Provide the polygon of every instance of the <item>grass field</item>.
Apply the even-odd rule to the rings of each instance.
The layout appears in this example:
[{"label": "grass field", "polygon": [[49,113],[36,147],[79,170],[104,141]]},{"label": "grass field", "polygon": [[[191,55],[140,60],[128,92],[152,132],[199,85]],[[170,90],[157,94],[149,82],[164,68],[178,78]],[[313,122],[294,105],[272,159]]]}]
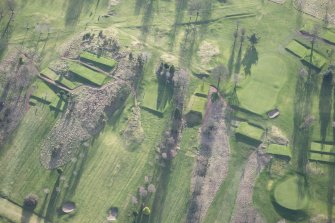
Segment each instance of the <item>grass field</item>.
[{"label": "grass field", "polygon": [[101,86],[107,82],[109,78],[104,74],[102,73],[97,72],[82,65],[77,63],[69,63],[69,71],[88,81],[92,84],[94,84],[100,86]]},{"label": "grass field", "polygon": [[117,62],[111,58],[99,57],[97,55],[87,52],[85,52],[80,54],[80,59],[83,60],[84,60],[95,63],[99,65],[102,65],[109,68],[110,69],[114,68],[117,64]]},{"label": "grass field", "polygon": [[[294,132],[293,126],[295,85],[298,71],[302,65],[298,59],[285,51],[287,45],[302,59],[309,60],[301,46],[289,41],[305,37],[297,37],[297,32],[306,21],[315,20],[295,10],[291,0],[281,5],[269,1],[251,0],[229,1],[225,3],[204,0],[197,23],[195,14],[187,12],[188,6],[179,5],[181,1],[161,1],[123,0],[111,10],[112,16],[106,16],[109,0],[92,1],[72,0],[37,0],[31,1],[17,0],[18,5],[15,15],[14,29],[9,40],[9,49],[29,47],[41,58],[41,69],[48,67],[50,61],[57,59],[64,42],[78,33],[89,32],[103,28],[111,28],[117,34],[121,46],[127,46],[127,51],[144,52],[151,64],[146,72],[141,90],[145,94],[140,104],[159,112],[169,112],[167,100],[159,107],[157,98],[169,98],[169,91],[160,90],[158,82],[153,81],[157,62],[162,54],[181,67],[199,73],[210,73],[211,69],[221,63],[230,66],[232,74],[240,74],[237,91],[238,106],[252,112],[243,112],[243,118],[250,122],[265,127],[276,124],[291,140]],[[81,151],[75,161],[65,166],[62,181],[55,171],[48,171],[42,168],[39,162],[40,143],[57,118],[57,113],[50,113],[47,105],[38,103],[36,107],[31,107],[9,143],[0,150],[0,180],[1,196],[7,196],[19,204],[28,193],[37,193],[41,200],[35,212],[59,222],[102,222],[106,220],[107,210],[114,205],[120,209],[118,222],[131,222],[133,207],[130,200],[144,180],[144,176],[153,176],[158,167],[155,158],[155,149],[161,138],[169,116],[158,117],[149,112],[141,111],[141,119],[145,134],[145,140],[142,145],[134,150],[128,149],[119,133],[123,129],[127,115],[127,110],[116,120],[117,124],[108,124],[106,129],[98,136],[88,150]],[[181,149],[173,162],[173,167],[166,188],[162,193],[166,200],[162,204],[161,213],[152,213],[151,218],[153,222],[184,222],[188,204],[190,180],[195,156],[193,146],[198,141],[196,128],[186,128],[183,133]],[[250,151],[232,139],[232,152],[228,175],[217,194],[204,222],[213,223],[229,222],[234,209],[233,204],[235,200],[243,170],[245,160]],[[307,213],[313,216],[318,214],[327,215],[328,172],[320,166],[308,176],[309,193],[314,196]],[[278,181],[265,170],[258,178],[254,203],[261,215],[270,223],[275,223],[284,217],[273,206],[270,193],[267,189],[268,180]],[[258,61],[251,65],[251,76],[244,76],[246,66],[242,62],[250,44],[247,37],[239,51],[240,37],[233,41],[237,22],[240,28],[246,28],[246,37],[255,32],[261,38],[255,46],[258,56]],[[77,75],[94,84],[100,86],[107,80],[105,75],[77,65],[73,66]],[[208,41],[218,48],[219,54],[212,58],[205,65],[201,62],[205,55],[198,54],[198,49],[203,41]],[[73,215],[59,215],[55,210],[66,200],[72,200],[76,202],[78,209]],[[41,87],[36,93],[38,98],[46,98],[54,107],[58,101],[48,88]],[[236,130],[257,139],[261,138],[263,130],[247,126]],[[202,81],[192,76],[189,94],[197,92],[204,97],[206,89],[196,89]],[[281,115],[275,120],[267,120],[264,113],[276,107],[280,109]],[[95,63],[112,65],[111,61],[86,55],[87,58]],[[50,24],[50,31],[40,32],[36,22]],[[320,140],[320,125],[314,124],[313,140]],[[71,89],[77,84],[66,79],[56,81]],[[195,103],[195,110],[204,111],[204,100]],[[328,156],[321,156],[311,152],[311,157],[320,160],[329,160]],[[324,58],[315,53],[312,60],[321,62],[316,66],[321,66]],[[297,186],[290,181],[283,190],[289,190]],[[318,42],[315,47],[325,49],[330,48]],[[43,71],[54,80],[57,76],[45,70]],[[51,191],[47,197],[43,191],[46,187]],[[292,171],[293,167],[288,164],[284,167]],[[190,100],[194,102],[198,97],[192,96]],[[313,111],[313,115],[318,115],[318,111]],[[314,106],[318,104],[315,97]],[[311,162],[317,166],[319,162]],[[317,174],[319,170],[324,172]]]},{"label": "grass field", "polygon": [[237,128],[236,127],[235,133],[238,134],[249,137],[249,138],[254,139],[260,141],[262,137],[264,132],[263,130],[257,127],[251,125],[245,122],[241,122]]},{"label": "grass field", "polygon": [[[283,207],[292,210],[300,210],[306,207],[308,202],[308,198],[306,194],[302,190],[300,183],[299,185],[299,180],[297,176],[292,176],[277,184],[274,190],[274,197],[277,203]],[[298,194],[300,193],[304,193],[302,195]]]},{"label": "grass field", "polygon": [[56,110],[63,111],[64,109],[66,104],[64,100],[62,100],[52,88],[50,85],[41,80],[37,80],[32,87],[34,90],[31,96],[30,101],[31,99],[34,104],[34,101],[40,102],[44,103],[48,105],[53,109],[58,109]]},{"label": "grass field", "polygon": [[334,147],[333,145],[317,143],[316,142],[312,142],[311,145],[310,151],[313,152],[326,153],[335,154]]},{"label": "grass field", "polygon": [[291,148],[287,146],[275,144],[271,144],[267,147],[266,152],[273,155],[285,156],[292,157],[292,155]]},{"label": "grass field", "polygon": [[[238,98],[241,107],[258,114],[263,115],[270,110],[278,106],[277,102],[277,98],[283,86],[287,79],[287,70],[285,62],[281,58],[274,55],[266,55],[265,57],[260,59],[260,60],[254,69],[253,74],[245,79],[239,86],[237,93]],[[274,63],[277,66],[273,66]]]},{"label": "grass field", "polygon": [[288,44],[286,48],[289,51],[300,58],[303,61],[314,66],[319,69],[322,69],[326,63],[326,59],[322,55],[317,52],[313,51],[313,55],[311,58],[311,49],[306,47],[299,42],[295,40],[294,40]]}]

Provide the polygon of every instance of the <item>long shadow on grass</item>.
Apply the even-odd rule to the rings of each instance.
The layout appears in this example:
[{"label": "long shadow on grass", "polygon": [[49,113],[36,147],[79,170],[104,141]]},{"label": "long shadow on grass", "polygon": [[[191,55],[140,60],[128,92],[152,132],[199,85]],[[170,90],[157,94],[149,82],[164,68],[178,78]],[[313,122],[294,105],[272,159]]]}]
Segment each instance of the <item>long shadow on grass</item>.
[{"label": "long shadow on grass", "polygon": [[[44,213],[48,203],[49,194],[45,194],[45,197],[44,197],[42,205],[38,214],[40,215],[38,216],[44,216],[45,213]],[[41,218],[40,220],[42,220]]]},{"label": "long shadow on grass", "polygon": [[238,53],[235,66],[235,73],[239,74],[240,73],[241,63],[242,58],[243,44],[245,39],[245,35],[244,32],[242,32],[240,38],[240,44]]},{"label": "long shadow on grass", "polygon": [[135,7],[135,9],[134,14],[138,15],[142,9],[146,2],[145,0],[136,0]]},{"label": "long shadow on grass", "polygon": [[251,45],[247,50],[242,61],[242,65],[244,66],[244,70],[246,75],[251,75],[251,69],[253,65],[257,64],[259,58],[258,57],[258,52],[255,46],[253,45]]},{"label": "long shadow on grass", "polygon": [[30,222],[30,220],[33,214],[33,211],[31,210],[27,210],[24,208],[22,208],[21,218],[20,223],[25,223]]},{"label": "long shadow on grass", "polygon": [[162,222],[162,216],[164,208],[164,206],[166,198],[168,186],[170,180],[171,168],[171,162],[172,161],[168,160],[165,166],[161,171],[159,179],[159,183],[156,190],[154,199],[152,207],[152,213],[154,213],[150,218],[150,223],[153,223]]},{"label": "long shadow on grass", "polygon": [[173,28],[170,34],[169,45],[170,49],[172,49],[174,45],[176,37],[178,33],[179,29],[179,23],[181,23],[182,22],[184,17],[184,13],[187,7],[188,0],[176,0],[175,3],[175,21],[173,27]]},{"label": "long shadow on grass", "polygon": [[[305,191],[307,181],[303,178],[307,176],[306,166],[308,162],[309,154],[310,141],[310,137],[312,132],[312,118],[311,114],[312,106],[312,98],[315,92],[316,85],[317,81],[316,78],[316,74],[309,73],[307,79],[303,76],[299,76],[296,85],[295,93],[294,110],[294,119],[293,142],[293,153],[294,159],[296,166],[296,171],[304,177],[300,177],[301,180],[298,180],[299,188],[302,188],[301,192]],[[303,194],[300,195],[303,196]]]},{"label": "long shadow on grass", "polygon": [[145,11],[144,11],[142,20],[141,35],[142,40],[145,42],[150,31],[150,30],[154,16],[154,6],[155,0],[148,0],[150,1],[146,3]]},{"label": "long shadow on grass", "polygon": [[188,67],[191,65],[193,57],[194,52],[195,52],[197,47],[196,44],[198,36],[197,31],[195,27],[188,27],[185,31],[184,39],[183,40],[180,45],[180,51],[179,60],[179,64],[183,67]]},{"label": "long shadow on grass", "polygon": [[69,181],[66,186],[68,186],[64,189],[66,190],[64,194],[63,201],[67,201],[71,200],[78,185],[80,181],[82,174],[84,170],[85,164],[87,163],[88,155],[88,148],[83,148],[80,154],[79,153],[79,157],[74,166],[72,170],[72,172]]},{"label": "long shadow on grass", "polygon": [[54,185],[53,189],[51,193],[49,202],[47,206],[45,217],[48,220],[52,222],[53,222],[53,218],[56,212],[57,200],[58,202],[59,195],[60,179],[61,175],[60,173]]},{"label": "long shadow on grass", "polygon": [[209,21],[211,20],[212,16],[212,10],[213,0],[203,0],[202,5],[203,3],[203,7],[201,15],[201,20],[205,22],[201,23],[200,30],[200,38],[203,39],[206,33],[207,33]]},{"label": "long shadow on grass", "polygon": [[331,120],[331,116],[332,102],[331,104],[332,99],[331,95],[333,90],[332,80],[333,76],[331,72],[329,72],[324,75],[321,87],[319,98],[319,110],[320,130],[321,141],[323,145],[324,144],[326,140],[327,132],[329,128]]},{"label": "long shadow on grass", "polygon": [[[331,223],[333,222],[333,210],[334,200],[333,202],[334,195],[335,177],[335,165],[329,165],[328,172],[328,176],[329,180],[328,182],[327,201],[327,214],[328,222]],[[335,122],[335,99],[333,102],[333,122]],[[333,128],[333,146],[335,143],[335,128]],[[335,148],[334,145],[332,151],[335,152]],[[333,97],[335,97],[335,90],[333,93]]]},{"label": "long shadow on grass", "polygon": [[173,96],[173,85],[168,82],[165,80],[159,80],[158,83],[158,91],[157,98],[156,109],[162,112],[171,100]]},{"label": "long shadow on grass", "polygon": [[68,1],[65,18],[65,25],[67,26],[76,25],[82,13],[85,6],[85,5],[88,6],[92,4],[93,2],[97,2],[96,1],[90,0],[68,0]]},{"label": "long shadow on grass", "polygon": [[237,28],[235,32],[234,33],[234,39],[233,44],[231,48],[231,53],[230,57],[228,61],[228,70],[229,76],[231,76],[233,72],[234,65],[235,55],[235,51],[236,45],[238,34],[238,25]]}]

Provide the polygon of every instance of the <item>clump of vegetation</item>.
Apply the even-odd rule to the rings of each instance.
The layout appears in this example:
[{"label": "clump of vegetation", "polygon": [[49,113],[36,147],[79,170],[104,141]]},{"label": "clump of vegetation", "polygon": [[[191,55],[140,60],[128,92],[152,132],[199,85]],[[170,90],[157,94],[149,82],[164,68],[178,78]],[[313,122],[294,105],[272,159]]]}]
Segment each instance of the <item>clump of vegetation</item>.
[{"label": "clump of vegetation", "polygon": [[30,194],[26,196],[23,203],[24,208],[26,208],[28,210],[34,210],[36,207],[38,203],[38,199],[39,199],[37,195],[34,194]]}]

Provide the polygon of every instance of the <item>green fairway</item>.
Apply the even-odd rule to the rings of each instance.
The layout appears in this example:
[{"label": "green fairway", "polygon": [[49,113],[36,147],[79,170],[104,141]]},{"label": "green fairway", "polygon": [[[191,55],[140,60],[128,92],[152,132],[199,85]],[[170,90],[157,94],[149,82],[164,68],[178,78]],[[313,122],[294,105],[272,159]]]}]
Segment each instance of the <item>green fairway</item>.
[{"label": "green fairway", "polygon": [[99,85],[97,86],[101,86],[104,84],[108,81],[108,77],[105,74],[97,72],[82,65],[77,63],[71,63],[73,62],[69,63],[69,71],[88,81],[92,84]]},{"label": "green fairway", "polygon": [[117,64],[118,63],[114,60],[110,58],[100,57],[94,54],[87,52],[85,52],[80,54],[80,59],[86,61],[92,62],[93,64],[102,65],[108,67],[110,69],[114,68]]},{"label": "green fairway", "polygon": [[281,182],[277,185],[276,186],[274,190],[274,197],[276,202],[283,207],[292,210],[300,210],[306,207],[306,206],[308,202],[308,198],[305,191],[303,191],[303,187],[302,189],[304,183],[298,183],[302,180],[304,181],[304,179],[298,179],[300,178],[297,176],[291,176]]},{"label": "green fairway", "polygon": [[[203,217],[198,223],[227,223],[238,217],[245,223],[250,216],[260,217],[265,223],[322,222],[319,218],[335,218],[333,207],[334,175],[332,166],[335,162],[332,125],[334,117],[334,72],[329,64],[334,62],[335,28],[331,21],[324,21],[299,11],[301,1],[287,0],[278,4],[271,0],[96,0],[16,0],[11,9],[11,0],[2,0],[0,4],[0,58],[6,59],[0,68],[0,143],[5,142],[0,149],[0,222],[24,223],[22,205],[27,194],[36,194],[39,199],[30,223],[95,223],[106,222],[111,210],[117,210],[116,223],[194,223],[187,218],[189,213]],[[223,125],[227,134],[222,139],[230,142],[227,151],[228,163],[216,163],[215,151],[205,147],[216,146],[217,142],[203,136],[205,132],[220,130],[216,125]],[[70,162],[51,171],[44,168],[45,141],[52,150],[51,157],[57,160],[59,147]],[[219,165],[216,170],[226,174],[221,184],[205,179],[200,187],[193,180],[199,172],[210,179],[217,174],[209,171],[212,164]],[[246,193],[247,189],[251,213],[234,205],[240,203],[235,199]],[[66,200],[76,203],[76,210],[68,214],[62,213],[61,208]],[[215,85],[223,102],[218,103],[208,92]],[[63,141],[62,132],[71,130],[72,125],[81,127]],[[281,112],[277,118],[270,119],[266,113],[276,108]],[[2,138],[2,132],[7,132],[7,124],[14,120],[11,135]],[[115,91],[119,85],[130,95],[124,99]],[[193,206],[193,199],[203,193],[211,195],[197,200],[197,206]],[[303,10],[318,0],[305,0]],[[22,108],[12,120],[11,114],[16,115],[15,107],[22,104]],[[215,112],[218,105],[223,106],[222,115]],[[150,208],[150,214],[143,215],[144,206]],[[154,185],[154,192],[148,192],[150,184]],[[310,31],[315,31],[318,37],[312,38]],[[257,163],[257,171],[248,167]],[[321,12],[327,14],[323,4]],[[12,76],[8,75],[6,69],[10,69]],[[202,208],[209,206],[207,213]]]},{"label": "green fairway", "polygon": [[254,69],[252,74],[248,77],[240,84],[237,94],[241,107],[258,114],[263,115],[270,110],[278,106],[277,99],[283,85],[287,79],[287,70],[285,62],[279,57],[272,55],[263,55],[257,65]]}]

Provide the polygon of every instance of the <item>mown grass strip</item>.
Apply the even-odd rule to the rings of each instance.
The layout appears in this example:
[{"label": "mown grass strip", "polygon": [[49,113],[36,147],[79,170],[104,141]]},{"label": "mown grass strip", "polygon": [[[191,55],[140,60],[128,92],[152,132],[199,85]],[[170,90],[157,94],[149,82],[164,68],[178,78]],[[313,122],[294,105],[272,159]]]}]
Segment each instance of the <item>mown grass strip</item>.
[{"label": "mown grass strip", "polygon": [[101,65],[105,66],[111,69],[115,67],[117,64],[117,62],[111,58],[99,57],[97,55],[87,52],[83,52],[85,53],[80,54],[80,58],[81,60],[85,60],[90,62],[97,63]]},{"label": "mown grass strip", "polygon": [[271,144],[267,147],[266,152],[269,154],[275,155],[282,156],[292,157],[292,155],[290,147],[283,145],[273,144]]},{"label": "mown grass strip", "polygon": [[107,81],[107,76],[103,74],[90,69],[80,64],[76,63],[69,63],[69,71],[90,82],[96,85],[101,86]]}]

